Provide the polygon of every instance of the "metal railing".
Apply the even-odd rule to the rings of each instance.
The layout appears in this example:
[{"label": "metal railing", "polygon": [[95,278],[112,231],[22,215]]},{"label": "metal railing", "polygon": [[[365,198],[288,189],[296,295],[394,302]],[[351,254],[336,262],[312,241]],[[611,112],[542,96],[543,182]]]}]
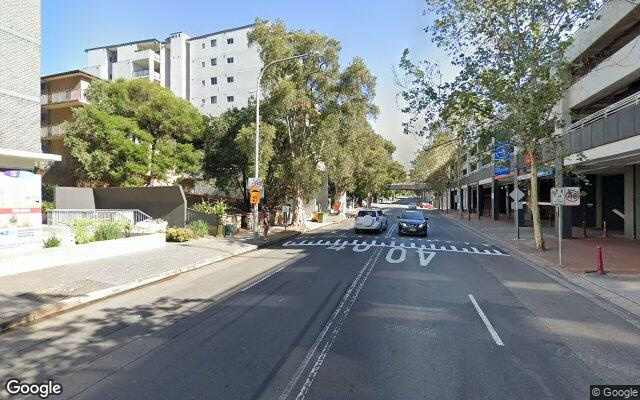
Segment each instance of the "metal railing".
[{"label": "metal railing", "polygon": [[44,138],[49,138],[59,136],[61,136],[65,134],[64,130],[61,127],[61,125],[53,125],[49,126],[45,126],[41,127],[41,137]]},{"label": "metal railing", "polygon": [[640,91],[607,107],[596,112],[591,114],[588,116],[577,121],[569,126],[566,133],[568,133],[581,128],[598,120],[606,118],[609,115],[617,112],[623,109],[640,103]]},{"label": "metal railing", "polygon": [[82,93],[80,89],[73,89],[69,90],[51,93],[41,95],[41,103],[44,105],[63,102],[72,101],[82,101]]},{"label": "metal railing", "polygon": [[135,225],[136,223],[152,219],[149,215],[137,209],[54,209],[47,212],[47,225],[66,224],[70,224],[79,219],[89,219],[109,221],[113,222],[118,221],[128,221]]},{"label": "metal railing", "polygon": [[145,70],[141,70],[133,71],[132,74],[133,77],[138,77],[149,76],[149,70],[147,69],[143,69]]}]

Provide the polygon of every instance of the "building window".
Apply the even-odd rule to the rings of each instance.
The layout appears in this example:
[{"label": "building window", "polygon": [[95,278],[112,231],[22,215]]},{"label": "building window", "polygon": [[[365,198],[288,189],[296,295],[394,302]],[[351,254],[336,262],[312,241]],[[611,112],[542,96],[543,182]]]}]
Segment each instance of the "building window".
[{"label": "building window", "polygon": [[202,49],[205,49],[205,44],[203,41],[202,45]]},{"label": "building window", "polygon": [[217,77],[211,77],[210,80],[211,85],[217,85]]},{"label": "building window", "polygon": [[205,100],[203,97],[201,100],[201,104],[204,105],[205,104]]},{"label": "building window", "polygon": [[227,63],[229,64],[234,63],[234,58],[232,57],[228,57],[227,59]]},{"label": "building window", "polygon": [[216,47],[217,45],[217,39],[211,39],[210,44],[211,47]]},{"label": "building window", "polygon": [[217,64],[217,58],[211,58],[210,62],[211,64],[211,66],[216,66]]},{"label": "building window", "polygon": [[234,43],[234,39],[232,38],[228,38],[227,40],[227,44],[232,44]]},{"label": "building window", "polygon": [[211,104],[216,104],[217,102],[217,96],[211,96],[210,99]]},{"label": "building window", "polygon": [[234,81],[234,77],[232,76],[228,76],[227,78],[227,82],[229,83],[233,83]]},{"label": "building window", "polygon": [[204,61],[202,61],[201,65],[202,63],[202,67],[205,67],[206,66]]},{"label": "building window", "polygon": [[205,80],[202,80],[202,86],[205,86]]},{"label": "building window", "polygon": [[230,102],[234,102],[234,96],[227,96],[227,102],[232,103]]}]

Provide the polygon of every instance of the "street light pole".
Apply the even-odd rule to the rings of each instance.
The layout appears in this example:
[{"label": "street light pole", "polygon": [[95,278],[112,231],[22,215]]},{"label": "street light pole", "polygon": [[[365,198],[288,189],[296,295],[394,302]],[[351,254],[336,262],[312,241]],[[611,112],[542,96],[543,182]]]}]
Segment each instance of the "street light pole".
[{"label": "street light pole", "polygon": [[[268,67],[276,63],[287,61],[292,59],[303,58],[313,55],[319,54],[319,52],[315,51],[314,52],[306,53],[275,60],[262,67],[257,79],[256,92],[256,122],[255,145],[255,178],[259,179],[259,124],[260,88],[260,84],[263,73]],[[255,203],[253,209],[253,238],[256,242],[258,239],[258,203]]]}]

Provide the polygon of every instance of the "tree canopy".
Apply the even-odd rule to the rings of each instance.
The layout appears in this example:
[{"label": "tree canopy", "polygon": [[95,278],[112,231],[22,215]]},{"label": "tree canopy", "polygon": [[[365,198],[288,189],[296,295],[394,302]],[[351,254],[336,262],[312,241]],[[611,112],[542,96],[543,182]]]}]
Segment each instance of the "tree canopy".
[{"label": "tree canopy", "polygon": [[144,79],[110,81],[93,81],[86,93],[89,105],[73,109],[74,121],[65,124],[66,135],[64,141],[75,161],[77,175],[81,183],[90,186],[128,186],[151,185],[169,180],[169,175],[191,174],[200,170],[202,155],[193,145],[194,141],[200,140],[205,127],[202,115],[187,101],[176,97],[170,90]]}]

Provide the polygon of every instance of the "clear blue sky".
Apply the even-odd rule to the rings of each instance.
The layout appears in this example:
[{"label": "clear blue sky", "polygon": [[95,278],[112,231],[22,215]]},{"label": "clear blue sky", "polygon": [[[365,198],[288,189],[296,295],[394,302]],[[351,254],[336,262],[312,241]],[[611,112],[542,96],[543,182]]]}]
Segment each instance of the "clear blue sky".
[{"label": "clear blue sky", "polygon": [[258,17],[271,20],[283,19],[289,28],[312,30],[334,37],[342,43],[341,63],[345,65],[355,56],[361,56],[377,79],[377,103],[382,112],[375,122],[375,128],[381,135],[392,140],[397,146],[396,159],[406,164],[418,146],[416,140],[403,134],[401,126],[402,115],[398,111],[395,96],[397,89],[394,83],[392,67],[397,65],[403,50],[408,47],[414,54],[433,59],[433,54],[438,54],[421,29],[429,22],[422,14],[424,0],[341,0],[306,1],[302,0],[245,0],[223,1],[195,0],[168,1],[164,0],[112,0],[108,1],[88,0],[42,0],[42,71],[44,75],[75,69],[86,66],[85,48],[149,38],[164,40],[171,32],[182,31],[190,35],[198,35],[252,23]]}]

